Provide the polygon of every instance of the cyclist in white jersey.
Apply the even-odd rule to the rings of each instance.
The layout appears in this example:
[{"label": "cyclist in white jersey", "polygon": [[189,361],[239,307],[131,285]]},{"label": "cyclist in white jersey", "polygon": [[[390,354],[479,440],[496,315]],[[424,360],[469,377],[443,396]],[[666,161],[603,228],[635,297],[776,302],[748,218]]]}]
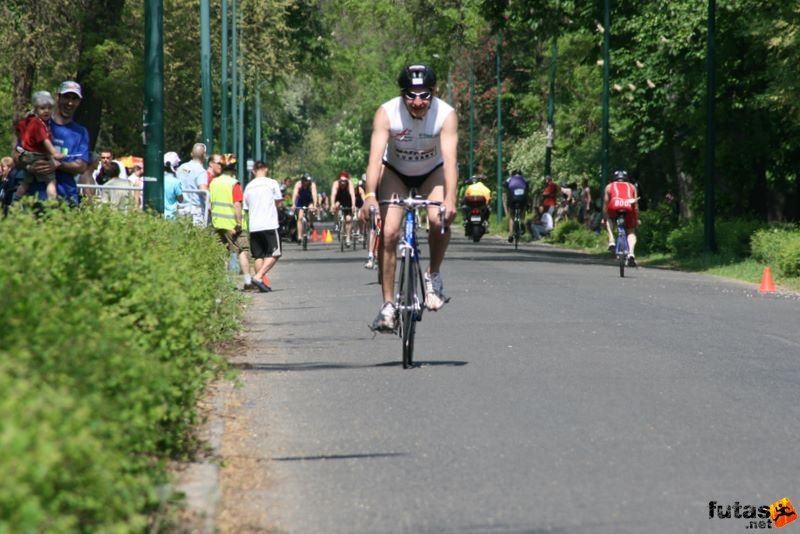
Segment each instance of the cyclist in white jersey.
[{"label": "cyclist in white jersey", "polygon": [[[369,207],[377,205],[378,199],[388,199],[395,195],[404,197],[411,187],[430,200],[442,201],[446,207],[445,220],[440,222],[438,209],[432,208],[428,212],[429,225],[430,265],[425,274],[425,306],[435,312],[449,300],[444,293],[440,269],[449,241],[450,233],[440,231],[443,224],[447,227],[451,224],[456,212],[457,182],[457,117],[454,108],[435,96],[436,76],[431,66],[415,64],[404,67],[398,78],[401,94],[380,106],[374,116],[363,206],[361,212],[362,221],[369,217]],[[394,331],[394,282],[396,263],[396,246],[401,235],[404,210],[396,206],[380,206],[383,222],[381,260],[383,307],[373,323],[373,330],[389,332]]]}]

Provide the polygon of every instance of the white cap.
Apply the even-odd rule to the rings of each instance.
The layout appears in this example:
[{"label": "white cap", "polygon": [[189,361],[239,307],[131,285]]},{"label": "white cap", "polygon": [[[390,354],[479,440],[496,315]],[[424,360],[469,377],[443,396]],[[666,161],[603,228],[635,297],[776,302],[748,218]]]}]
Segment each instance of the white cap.
[{"label": "white cap", "polygon": [[176,152],[171,151],[164,154],[164,165],[170,165],[173,169],[177,167],[180,163],[180,158]]}]

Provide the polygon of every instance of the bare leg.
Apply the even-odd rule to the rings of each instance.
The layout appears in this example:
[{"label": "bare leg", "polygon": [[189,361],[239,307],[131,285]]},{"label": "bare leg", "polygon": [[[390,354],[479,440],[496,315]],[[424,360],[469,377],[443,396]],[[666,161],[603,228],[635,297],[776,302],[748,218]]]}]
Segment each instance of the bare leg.
[{"label": "bare leg", "polygon": [[238,256],[240,267],[243,274],[246,275],[250,273],[248,251],[241,251]]},{"label": "bare leg", "polygon": [[[396,206],[381,206],[381,216],[384,221],[381,240],[382,244],[380,256],[382,291],[384,302],[394,302],[394,283],[397,257],[396,250],[400,236],[404,210]],[[381,182],[379,194],[379,199],[388,199],[395,195],[402,197],[408,195],[408,190],[401,180],[390,169],[385,169]]]},{"label": "bare leg", "polygon": [[297,231],[297,237],[298,241],[302,241],[303,233],[303,229],[305,210],[303,209],[297,209],[296,211],[297,217],[297,221],[296,225]]},{"label": "bare leg", "polygon": [[637,241],[635,232],[631,230],[632,231],[628,231],[627,238],[629,249],[630,255],[636,256],[635,255],[634,251],[635,249],[636,241]]},{"label": "bare leg", "polygon": [[48,200],[57,200],[57,185],[55,179],[47,183],[46,191]]},{"label": "bare leg", "polygon": [[253,278],[260,281],[271,269],[278,261],[278,257],[273,257],[272,256],[265,258],[260,258],[255,260],[255,265],[256,273]]},{"label": "bare leg", "polygon": [[[450,232],[448,229],[443,235],[441,232],[443,221],[440,221],[438,207],[432,207],[428,209],[428,219],[430,227],[429,239],[430,257],[430,263],[429,272],[439,272],[450,240]],[[420,193],[432,201],[442,201],[444,198],[444,186],[443,169],[440,167],[427,179],[420,189]]]}]

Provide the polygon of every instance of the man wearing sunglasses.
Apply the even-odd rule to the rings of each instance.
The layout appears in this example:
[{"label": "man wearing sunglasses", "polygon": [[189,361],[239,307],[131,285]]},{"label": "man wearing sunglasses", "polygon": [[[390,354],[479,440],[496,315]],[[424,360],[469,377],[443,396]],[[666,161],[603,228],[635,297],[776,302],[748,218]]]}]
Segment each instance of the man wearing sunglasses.
[{"label": "man wearing sunglasses", "polygon": [[[425,284],[425,306],[434,312],[450,300],[444,293],[440,268],[449,242],[450,232],[441,233],[442,224],[447,228],[455,217],[457,189],[457,117],[453,107],[435,96],[436,74],[428,65],[412,64],[403,68],[398,78],[401,94],[380,106],[374,116],[363,206],[361,212],[362,221],[367,219],[370,207],[378,206],[378,198],[387,199],[393,196],[406,196],[411,188],[431,200],[442,201],[446,207],[445,220],[440,222],[438,209],[430,209],[428,215],[430,226],[430,267],[424,274]],[[395,327],[394,282],[396,263],[396,247],[401,234],[403,209],[396,206],[380,206],[383,221],[381,262],[383,305],[372,326],[374,331],[393,332]]]}]

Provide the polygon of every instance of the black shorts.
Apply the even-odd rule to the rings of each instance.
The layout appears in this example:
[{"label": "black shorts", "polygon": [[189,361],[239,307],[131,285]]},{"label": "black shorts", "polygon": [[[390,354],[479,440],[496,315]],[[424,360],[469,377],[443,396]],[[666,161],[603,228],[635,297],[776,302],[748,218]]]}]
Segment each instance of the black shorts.
[{"label": "black shorts", "polygon": [[527,207],[528,201],[527,197],[521,196],[523,197],[517,196],[508,196],[508,203],[509,209],[517,207],[524,209]]},{"label": "black shorts", "polygon": [[250,232],[250,249],[252,257],[256,259],[263,259],[269,257],[280,257],[282,253],[279,232],[278,228],[271,230],[266,230],[255,232]]},{"label": "black shorts", "polygon": [[413,188],[417,189],[423,185],[423,184],[430,176],[434,172],[439,168],[443,166],[443,162],[441,162],[435,166],[427,173],[422,175],[410,176],[401,173],[384,159],[383,165],[393,171],[408,188]]}]

